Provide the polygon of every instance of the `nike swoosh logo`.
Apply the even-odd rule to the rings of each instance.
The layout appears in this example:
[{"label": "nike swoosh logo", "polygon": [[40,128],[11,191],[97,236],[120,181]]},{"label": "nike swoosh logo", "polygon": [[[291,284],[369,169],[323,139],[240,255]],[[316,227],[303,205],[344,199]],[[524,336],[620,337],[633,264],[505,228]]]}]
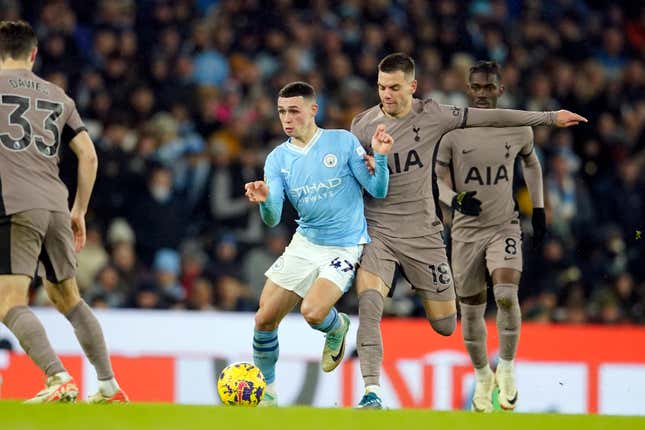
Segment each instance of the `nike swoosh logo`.
[{"label": "nike swoosh logo", "polygon": [[462,150],[462,154],[467,154],[472,152],[476,149],[472,149],[468,150]]},{"label": "nike swoosh logo", "polygon": [[449,289],[450,288],[449,286],[443,289],[437,289],[436,293],[440,294],[441,293]]},{"label": "nike swoosh logo", "polygon": [[516,389],[516,392],[513,398],[511,399],[507,399],[508,403],[512,405],[513,405],[517,402],[518,396],[518,392]]},{"label": "nike swoosh logo", "polygon": [[344,353],[345,346],[345,342],[344,340],[342,346],[337,355],[332,355],[331,358],[334,362],[336,362],[343,357]]}]

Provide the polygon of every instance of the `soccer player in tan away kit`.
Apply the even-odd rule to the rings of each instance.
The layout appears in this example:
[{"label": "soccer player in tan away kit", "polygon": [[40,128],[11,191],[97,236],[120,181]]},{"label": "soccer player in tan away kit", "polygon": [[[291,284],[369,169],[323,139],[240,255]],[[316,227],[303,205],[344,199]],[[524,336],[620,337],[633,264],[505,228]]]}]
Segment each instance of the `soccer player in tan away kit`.
[{"label": "soccer player in tan away kit", "polygon": [[[510,110],[462,108],[440,105],[430,99],[424,100],[412,98],[416,88],[413,60],[405,54],[397,53],[386,56],[379,64],[378,87],[381,103],[359,114],[353,119],[351,130],[366,148],[377,125],[384,124],[395,143],[388,157],[390,176],[389,190],[386,199],[376,200],[365,195],[365,211],[371,243],[365,246],[356,279],[356,286],[359,299],[359,322],[357,346],[366,391],[358,407],[381,408],[380,373],[383,349],[379,323],[382,316],[384,298],[391,286],[396,265],[420,297],[431,325],[436,332],[446,336],[452,334],[456,325],[455,293],[442,235],[443,228],[437,205],[438,193],[432,166],[439,140],[446,133],[454,129],[468,127],[508,127],[545,125],[567,127],[587,119],[566,110],[555,112],[530,112]],[[451,204],[458,211],[464,211],[476,204],[471,195],[462,193]]]},{"label": "soccer player in tan away kit", "polygon": [[[462,335],[476,372],[476,386],[471,409],[481,412],[492,412],[492,394],[497,382],[500,390],[499,397],[500,406],[505,409],[514,409],[518,398],[518,393],[514,383],[513,362],[519,338],[521,316],[518,298],[518,286],[522,270],[521,234],[519,218],[512,193],[514,163],[517,157],[521,158],[524,175],[533,204],[534,246],[543,240],[545,229],[545,220],[541,166],[534,150],[533,133],[531,127],[509,127],[454,130],[444,136],[439,145],[436,168],[441,201],[449,205],[462,192],[481,202],[481,214],[476,210],[468,214],[455,212],[452,225],[452,266],[462,314]],[[484,61],[476,64],[470,69],[467,93],[471,106],[491,109],[496,107],[497,99],[503,92],[497,63]],[[486,328],[484,316],[486,308],[486,270],[490,273],[497,307],[497,327],[500,345],[499,360],[496,375],[490,369],[486,347]]]},{"label": "soccer player in tan away kit", "polygon": [[[69,320],[86,355],[96,370],[99,382],[99,391],[88,400],[95,403],[126,402],[128,398],[115,381],[101,327],[87,304],[81,299],[75,279],[76,265],[75,251],[80,251],[85,243],[85,215],[96,175],[97,161],[95,149],[72,100],[57,86],[36,76],[32,71],[37,51],[37,39],[31,27],[24,21],[2,21],[0,25],[0,319],[14,334],[27,354],[48,377],[46,387],[28,403],[74,402],[78,395],[78,388],[52,349],[43,326],[27,305],[30,280],[36,273],[39,260],[44,264],[46,276],[45,289],[55,307]],[[60,145],[69,145],[78,158],[78,185],[71,214],[67,205],[68,193],[58,174],[58,166]]]}]

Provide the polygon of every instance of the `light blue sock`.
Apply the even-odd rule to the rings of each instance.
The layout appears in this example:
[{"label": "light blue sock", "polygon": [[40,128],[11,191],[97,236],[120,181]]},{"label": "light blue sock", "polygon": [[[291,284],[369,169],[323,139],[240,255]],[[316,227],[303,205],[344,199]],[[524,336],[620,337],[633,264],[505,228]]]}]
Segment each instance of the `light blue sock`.
[{"label": "light blue sock", "polygon": [[270,331],[264,331],[254,330],[253,346],[253,356],[255,365],[260,369],[264,376],[267,384],[273,383],[275,379],[275,367],[279,354],[279,347],[277,329]]},{"label": "light blue sock", "polygon": [[327,315],[323,321],[319,324],[315,325],[311,325],[311,327],[317,330],[325,333],[329,333],[334,331],[340,328],[342,324],[342,320],[335,307],[332,307]]}]

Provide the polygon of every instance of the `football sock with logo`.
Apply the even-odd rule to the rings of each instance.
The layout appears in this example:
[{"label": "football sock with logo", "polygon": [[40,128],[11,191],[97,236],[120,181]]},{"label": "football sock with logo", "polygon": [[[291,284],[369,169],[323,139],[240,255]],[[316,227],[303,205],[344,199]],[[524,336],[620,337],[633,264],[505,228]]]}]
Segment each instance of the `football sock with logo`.
[{"label": "football sock with logo", "polygon": [[47,337],[44,327],[33,312],[26,306],[15,306],[8,311],[3,320],[3,322],[18,340],[22,348],[40,369],[48,376],[52,376],[66,371],[61,362],[56,355]]},{"label": "football sock with logo", "polygon": [[486,345],[487,333],[485,318],[486,303],[471,305],[460,302],[462,325],[462,333],[465,346],[469,354],[474,367],[480,369],[488,365],[488,361]]},{"label": "football sock with logo", "polygon": [[278,330],[277,328],[272,331],[266,331],[254,330],[253,346],[253,356],[255,365],[260,369],[264,376],[267,384],[272,384],[275,380],[275,366],[279,355]]},{"label": "football sock with logo", "polygon": [[508,360],[514,359],[519,339],[521,320],[521,312],[518,297],[518,286],[514,284],[496,284],[493,288],[494,295],[497,305],[497,316],[496,321],[499,340],[499,355],[501,359]]},{"label": "football sock with logo", "polygon": [[[94,366],[99,381],[107,381],[114,378],[114,374],[111,365],[109,355],[101,326],[90,308],[84,300],[81,300],[66,316],[74,329],[75,334],[90,363]],[[106,394],[115,394],[109,392]]]},{"label": "football sock with logo", "polygon": [[319,324],[310,324],[312,328],[313,328],[324,333],[328,333],[333,332],[339,329],[342,325],[342,320],[337,311],[333,306],[323,321]]},{"label": "football sock with logo", "polygon": [[379,385],[380,381],[380,370],[382,362],[383,348],[380,325],[384,304],[384,299],[380,292],[374,289],[368,289],[359,295],[359,324],[357,336],[357,348],[360,361],[360,366],[365,386]]}]

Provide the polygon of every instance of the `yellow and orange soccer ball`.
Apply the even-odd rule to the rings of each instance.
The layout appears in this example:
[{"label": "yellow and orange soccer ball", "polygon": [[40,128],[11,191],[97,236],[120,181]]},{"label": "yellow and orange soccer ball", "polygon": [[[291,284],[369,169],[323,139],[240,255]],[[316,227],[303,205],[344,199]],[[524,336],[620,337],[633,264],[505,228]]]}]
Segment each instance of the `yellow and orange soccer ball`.
[{"label": "yellow and orange soccer ball", "polygon": [[243,362],[231,364],[224,368],[218,377],[217,388],[222,404],[232,406],[257,406],[262,399],[266,388],[266,382],[261,370],[251,363]]}]

